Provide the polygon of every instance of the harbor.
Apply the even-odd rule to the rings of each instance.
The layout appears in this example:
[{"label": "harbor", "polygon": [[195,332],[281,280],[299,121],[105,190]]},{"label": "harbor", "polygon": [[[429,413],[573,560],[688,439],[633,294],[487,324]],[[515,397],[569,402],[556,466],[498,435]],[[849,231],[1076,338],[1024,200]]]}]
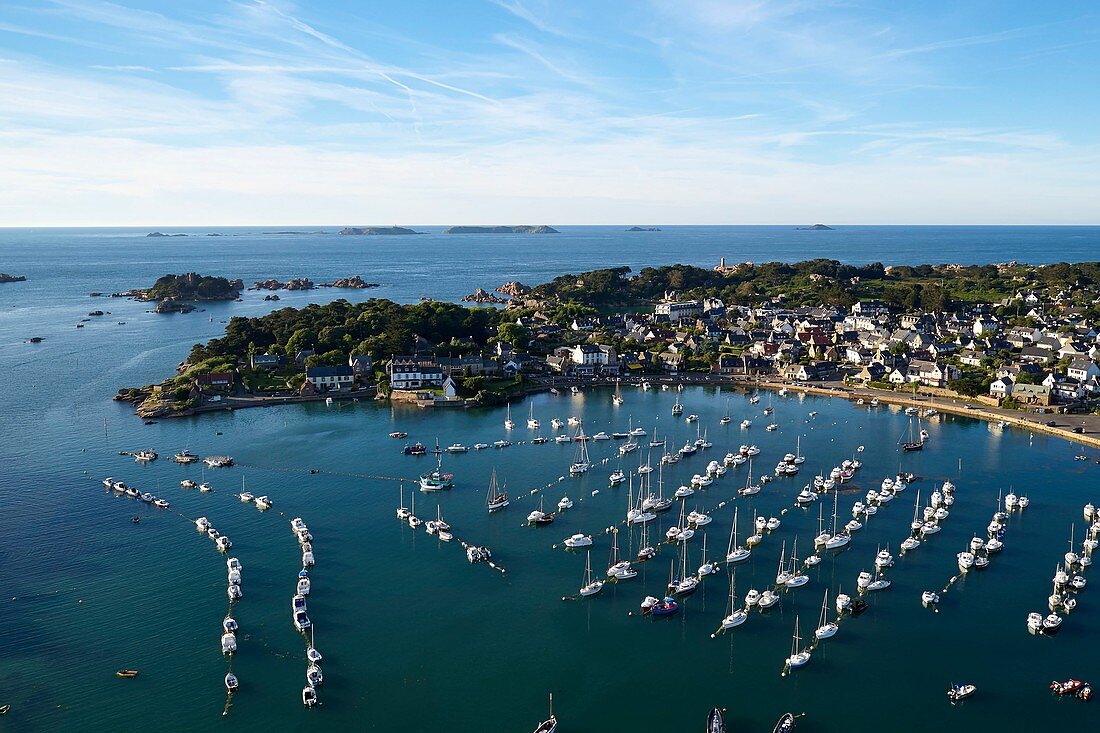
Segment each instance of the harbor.
[{"label": "harbor", "polygon": [[[599,703],[558,655],[521,668],[519,687],[512,679],[525,618],[547,618],[539,627],[542,642],[645,664],[675,654],[692,662],[686,681],[669,683],[670,693],[703,711],[720,702],[730,723],[767,730],[785,710],[805,711],[799,730],[859,729],[832,700],[841,672],[846,686],[882,663],[885,644],[924,650],[931,624],[943,655],[978,644],[993,624],[1002,647],[1032,660],[1033,669],[1007,671],[981,655],[943,657],[944,678],[895,670],[912,704],[937,710],[945,727],[990,710],[1002,696],[1034,695],[1046,718],[1081,714],[1050,706],[1048,680],[1086,675],[1082,644],[1096,615],[1086,592],[1058,635],[1028,634],[1028,614],[1039,609],[1055,562],[1065,553],[1069,524],[1076,523],[1078,551],[1089,529],[1080,507],[1097,497],[1095,464],[1071,460],[1077,449],[1059,441],[941,414],[921,422],[928,437],[916,454],[899,450],[911,419],[899,408],[789,392],[783,396],[693,386],[665,391],[623,387],[619,404],[608,389],[534,396],[521,413],[569,441],[534,442],[535,431],[500,410],[424,413],[361,403],[353,409],[306,405],[273,411],[163,423],[156,430],[115,428],[81,454],[90,467],[172,503],[162,514],[88,476],[86,491],[114,543],[138,543],[143,561],[128,584],[103,587],[75,607],[127,605],[136,579],[149,613],[169,602],[214,626],[225,614],[226,576],[219,573],[209,543],[189,541],[194,517],[202,516],[234,539],[229,553],[247,568],[247,594],[231,610],[239,629],[230,667],[239,682],[227,719],[246,722],[262,708],[343,721],[378,693],[401,699],[435,684],[436,671],[406,689],[389,681],[406,663],[445,643],[453,655],[478,643],[463,631],[471,614],[501,615],[494,638],[508,645],[483,666],[530,706],[500,712],[513,728],[533,728],[546,690],[554,690],[559,721],[600,721]],[[122,646],[107,668],[141,670],[134,684],[150,687],[181,706],[224,712],[228,663],[216,643],[181,654],[170,630]],[[308,616],[323,637],[324,681],[317,710],[306,711],[302,696],[309,638],[294,627],[287,599],[297,588],[303,548],[285,535],[287,523],[304,516],[311,536],[324,537],[323,584],[309,568]],[[1011,516],[1002,557],[941,596],[931,615],[921,598],[956,573],[957,555],[1012,489],[1031,504]],[[930,506],[948,481],[956,497],[947,520],[915,550],[901,552],[915,509]],[[387,588],[401,589],[403,614],[378,614],[360,628],[346,599],[348,592],[368,603],[385,602]],[[210,469],[204,461],[136,460],[127,454],[135,444],[150,452],[232,458],[232,466]],[[770,608],[748,608],[746,621],[716,633],[753,588],[776,596]],[[201,679],[170,694],[161,675],[183,662]],[[786,670],[796,615],[811,662]],[[960,679],[976,685],[980,691],[953,709],[942,691]],[[472,450],[404,455],[404,444],[465,445]],[[674,614],[646,614],[641,605],[646,598],[674,598]],[[988,479],[988,461],[1011,468],[1013,479],[1001,487]],[[660,494],[673,504],[644,522],[646,497]],[[859,591],[863,572],[891,581],[885,592]],[[824,530],[851,538],[836,550],[814,546]],[[367,434],[371,459],[345,454],[343,447]],[[710,566],[693,588],[669,589],[670,563],[678,582]],[[751,704],[737,691],[741,679],[768,690]],[[488,512],[493,472],[508,505]],[[437,470],[451,488],[421,491],[420,481]],[[541,506],[556,516],[545,528],[526,521]],[[414,507],[420,526],[393,519],[400,506]],[[907,486],[887,503],[881,497],[902,472]],[[839,595],[867,605],[861,612],[836,609]],[[876,569],[877,553],[889,546],[895,567]],[[726,558],[758,534],[745,561]],[[692,716],[647,713],[673,727]],[[490,549],[489,562],[470,562],[469,550]],[[601,590],[588,598],[577,590],[598,579]],[[212,484],[212,492],[185,489],[182,481]],[[423,652],[377,656],[394,645]],[[815,628],[837,624],[829,638],[816,639]],[[618,685],[606,678],[595,690],[609,695]],[[1009,588],[1029,590],[1008,603],[1002,598]],[[379,711],[378,730],[398,724]],[[256,497],[267,497],[273,509],[256,511]],[[570,466],[584,462],[589,468],[570,477]],[[330,436],[324,445],[309,440],[315,432]],[[646,543],[655,556],[637,559]],[[197,572],[172,572],[178,562]],[[689,537],[668,542],[673,529]]]}]

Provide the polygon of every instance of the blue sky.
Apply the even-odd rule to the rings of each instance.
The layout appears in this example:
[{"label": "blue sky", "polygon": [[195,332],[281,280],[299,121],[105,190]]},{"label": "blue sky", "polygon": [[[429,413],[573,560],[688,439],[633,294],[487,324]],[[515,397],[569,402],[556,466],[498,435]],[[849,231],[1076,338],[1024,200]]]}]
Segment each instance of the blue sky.
[{"label": "blue sky", "polygon": [[570,223],[1100,223],[1100,5],[1094,2],[852,2],[715,0],[627,1],[504,0],[309,2],[270,0],[155,2],[83,0],[5,0],[0,6],[0,225],[122,225]]}]

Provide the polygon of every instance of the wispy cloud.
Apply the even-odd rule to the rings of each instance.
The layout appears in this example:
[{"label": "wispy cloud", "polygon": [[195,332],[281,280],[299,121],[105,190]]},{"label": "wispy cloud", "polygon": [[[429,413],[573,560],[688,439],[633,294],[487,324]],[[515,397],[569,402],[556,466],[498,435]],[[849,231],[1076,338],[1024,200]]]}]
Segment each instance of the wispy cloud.
[{"label": "wispy cloud", "polygon": [[[49,5],[0,7],[0,33],[11,35],[0,75],[0,223],[263,222],[273,210],[298,221],[361,221],[365,200],[381,221],[465,221],[473,210],[541,221],[655,220],[669,221],[912,221],[931,212],[943,220],[1087,219],[1100,192],[1094,171],[1100,158],[1098,134],[1058,107],[1074,74],[1056,76],[1063,89],[992,86],[1005,62],[1048,54],[1028,64],[1075,70],[1096,59],[1094,37],[1035,14],[1014,22],[927,20],[902,6],[801,0],[692,0],[608,5],[537,0],[490,0],[482,11],[418,18],[392,7],[385,24],[352,8],[262,0],[227,0],[212,12],[139,0],[51,0]],[[1096,112],[1083,87],[1075,87],[1082,112]]]}]

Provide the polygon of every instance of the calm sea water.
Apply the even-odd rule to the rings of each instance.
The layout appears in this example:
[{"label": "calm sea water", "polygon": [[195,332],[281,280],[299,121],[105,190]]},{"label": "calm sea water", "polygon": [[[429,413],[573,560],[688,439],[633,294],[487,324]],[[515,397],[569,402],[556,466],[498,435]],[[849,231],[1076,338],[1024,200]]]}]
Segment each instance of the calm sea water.
[{"label": "calm sea water", "polygon": [[[1081,259],[1096,246],[1097,228],[862,228],[826,233],[749,227],[681,229],[629,235],[610,228],[577,228],[555,237],[371,238],[248,236],[147,241],[140,232],[0,230],[0,271],[27,274],[28,283],[0,285],[0,367],[4,388],[0,426],[0,563],[7,581],[0,632],[0,704],[12,704],[4,728],[21,731],[263,729],[530,730],[545,712],[545,694],[552,690],[563,731],[699,729],[710,706],[725,706],[734,730],[767,730],[783,710],[806,711],[801,730],[1037,730],[1086,724],[1087,705],[1049,698],[1049,679],[1094,674],[1100,590],[1086,588],[1058,638],[1034,638],[1024,630],[1027,611],[1041,610],[1074,521],[1081,541],[1081,505],[1100,500],[1100,466],[1071,460],[1077,449],[1067,443],[958,418],[935,421],[924,453],[902,457],[895,446],[908,421],[888,408],[872,411],[825,399],[774,399],[780,431],[765,433],[759,405],[731,396],[732,426],[718,426],[728,396],[696,387],[681,395],[716,447],[665,472],[670,490],[743,441],[762,447],[757,470],[770,467],[801,438],[804,473],[719,509],[706,531],[711,555],[724,553],[735,505],[746,530],[753,510],[779,517],[807,479],[867,446],[855,486],[864,492],[903,466],[921,479],[869,522],[850,547],[811,570],[811,582],[730,634],[709,638],[726,612],[729,573],[709,578],[676,617],[661,622],[632,615],[644,595],[662,592],[673,555],[666,549],[637,577],[584,602],[560,600],[580,586],[585,556],[552,547],[574,532],[598,533],[626,512],[626,489],[605,487],[615,458],[583,478],[559,480],[573,456],[573,446],[521,444],[528,431],[515,431],[513,448],[444,458],[459,483],[454,492],[416,498],[417,514],[431,516],[438,502],[459,538],[491,546],[507,574],[468,564],[461,550],[397,523],[398,484],[365,476],[415,477],[431,460],[405,457],[387,433],[398,428],[426,442],[490,442],[503,436],[503,410],[428,413],[363,404],[255,409],[146,426],[109,398],[117,387],[161,378],[197,343],[219,334],[227,317],[269,311],[258,294],[185,316],[153,316],[139,304],[87,296],[146,284],[164,272],[194,269],[245,278],[308,276],[317,280],[357,273],[385,284],[378,291],[290,294],[279,306],[335,297],[449,298],[512,278],[532,282],[594,266],[823,256],[891,262]],[[808,668],[781,678],[796,615],[806,634],[815,627],[824,591],[851,590],[881,544],[896,547],[906,535],[917,489],[924,498],[947,477],[960,487],[946,528],[888,571],[894,587],[870,599],[872,608],[818,648]],[[588,430],[622,430],[632,420],[682,443],[696,431],[670,415],[674,394],[628,391],[620,408],[604,393],[537,397],[512,409],[521,426],[531,403],[538,418],[583,416]],[[285,519],[299,515],[312,527],[318,561],[310,603],[326,678],[319,710],[301,709],[305,645],[290,623],[289,606],[300,557]],[[233,666],[243,685],[225,719],[219,632],[226,607],[223,558],[188,522],[203,514],[231,538],[244,567],[244,597],[233,612],[243,627]],[[955,554],[988,523],[1001,489],[1029,494],[1032,507],[1010,520],[1005,549],[987,570],[954,583],[935,614],[919,606],[920,591],[943,587],[955,573]],[[783,540],[805,552],[817,530],[817,508],[783,513],[783,525],[737,571],[738,596],[773,579]],[[567,493],[578,504],[547,529],[528,529],[522,520],[539,496],[525,496],[491,518],[484,512],[484,491],[494,467],[515,497],[540,487],[551,504]],[[234,454],[239,466],[205,473],[218,491],[205,495],[178,487],[201,470],[170,463],[171,452]],[[173,508],[161,512],[104,492],[99,482],[108,474],[169,498]],[[688,508],[711,509],[745,481],[742,467],[690,499]],[[942,693],[953,679],[976,682],[980,695],[953,708]],[[241,483],[274,499],[276,509],[263,514],[235,499]],[[165,457],[146,467],[116,453],[155,446]],[[598,572],[606,568],[610,540],[598,534],[591,558]],[[95,307],[112,312],[78,330],[72,326]],[[142,670],[136,681],[114,678],[122,666]],[[691,565],[700,564],[701,536],[690,542]],[[594,458],[612,457],[613,444],[592,446]],[[757,422],[746,437],[736,426],[744,415]],[[857,495],[844,493],[839,504],[846,515]]]}]

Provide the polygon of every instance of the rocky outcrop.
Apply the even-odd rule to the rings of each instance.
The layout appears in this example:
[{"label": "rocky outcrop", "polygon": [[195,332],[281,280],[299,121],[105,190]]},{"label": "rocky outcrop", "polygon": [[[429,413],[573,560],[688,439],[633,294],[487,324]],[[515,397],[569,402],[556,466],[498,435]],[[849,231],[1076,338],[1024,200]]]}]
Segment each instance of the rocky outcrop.
[{"label": "rocky outcrop", "polygon": [[835,229],[824,224],[819,223],[811,226],[805,227],[798,227],[797,230],[812,231],[816,231],[833,230]]},{"label": "rocky outcrop", "polygon": [[252,289],[257,290],[310,290],[316,287],[313,281],[307,278],[295,278],[286,282],[282,282],[276,279],[271,279],[255,282]]},{"label": "rocky outcrop", "polygon": [[522,225],[518,226],[453,226],[444,230],[443,234],[543,234],[560,233],[555,229],[546,225]]},{"label": "rocky outcrop", "polygon": [[474,293],[464,296],[461,301],[467,302],[471,302],[483,304],[501,304],[509,302],[508,299],[490,293],[479,287]]},{"label": "rocky outcrop", "polygon": [[341,235],[410,235],[417,234],[417,231],[403,227],[393,226],[391,227],[349,227],[342,229],[337,233]]},{"label": "rocky outcrop", "polygon": [[329,287],[347,289],[362,289],[378,287],[381,286],[378,283],[366,282],[358,275],[337,279],[330,283],[321,283],[319,287]]},{"label": "rocky outcrop", "polygon": [[280,296],[273,294],[268,294],[262,299],[265,301],[280,301]]},{"label": "rocky outcrop", "polygon": [[27,280],[26,276],[12,275],[6,273],[0,273],[0,283],[19,282],[23,282]]},{"label": "rocky outcrop", "polygon": [[137,300],[150,302],[171,299],[177,301],[202,301],[235,300],[239,298],[240,291],[244,289],[243,282],[239,279],[231,281],[224,277],[206,276],[192,272],[182,275],[166,275],[158,279],[152,287],[147,289],[129,291]]},{"label": "rocky outcrop", "polygon": [[191,303],[176,300],[176,298],[168,297],[159,301],[153,312],[158,313],[189,313],[195,310],[195,305]]},{"label": "rocky outcrop", "polygon": [[168,234],[161,232],[157,231],[148,233],[144,236],[151,238],[162,237],[185,237],[189,235],[182,233]]},{"label": "rocky outcrop", "polygon": [[657,227],[648,227],[632,226],[625,231],[630,232],[658,232],[662,230]]},{"label": "rocky outcrop", "polygon": [[514,298],[519,298],[531,292],[531,288],[517,281],[508,281],[496,289],[496,292]]}]

